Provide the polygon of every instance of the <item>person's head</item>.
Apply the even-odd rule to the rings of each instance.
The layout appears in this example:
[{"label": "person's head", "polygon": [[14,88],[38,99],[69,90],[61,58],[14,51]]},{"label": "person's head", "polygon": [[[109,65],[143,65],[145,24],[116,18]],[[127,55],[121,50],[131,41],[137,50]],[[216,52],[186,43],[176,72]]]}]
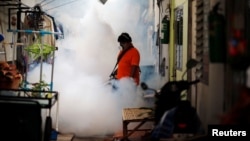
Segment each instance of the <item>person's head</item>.
[{"label": "person's head", "polygon": [[122,33],[121,34],[118,38],[118,42],[119,42],[121,47],[124,49],[130,46],[132,41],[132,39],[128,33],[124,32]]}]

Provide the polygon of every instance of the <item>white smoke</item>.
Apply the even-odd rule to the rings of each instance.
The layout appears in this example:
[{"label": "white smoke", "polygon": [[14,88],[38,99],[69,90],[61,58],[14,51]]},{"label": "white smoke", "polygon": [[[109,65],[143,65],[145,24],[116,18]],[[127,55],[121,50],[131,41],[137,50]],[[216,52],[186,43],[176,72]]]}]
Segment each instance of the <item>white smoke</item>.
[{"label": "white smoke", "polygon": [[[57,41],[58,51],[56,51],[56,55],[54,69],[54,77],[51,81],[51,65],[43,63],[43,79],[50,84],[53,80],[53,90],[59,91],[59,107],[54,106],[52,111],[54,123],[57,115],[59,119],[59,132],[66,133],[73,133],[77,136],[87,136],[111,134],[118,131],[122,130],[122,109],[126,107],[136,107],[147,106],[142,96],[142,92],[139,87],[135,88],[133,83],[128,79],[123,79],[119,84],[120,90],[114,91],[110,85],[105,85],[115,64],[118,51],[117,38],[121,32],[128,32],[132,37],[135,46],[142,50],[144,44],[139,33],[137,34],[138,21],[140,17],[139,12],[139,5],[132,6],[131,2],[124,0],[110,0],[104,5],[97,1],[91,0],[80,0],[62,7],[47,11],[59,22],[63,25],[64,31],[64,39]],[[35,82],[39,80],[39,76],[40,68],[38,67],[28,74],[29,80]],[[54,8],[62,0],[57,3],[52,3],[43,7],[44,10]],[[57,107],[59,110],[59,115],[55,113]]]}]

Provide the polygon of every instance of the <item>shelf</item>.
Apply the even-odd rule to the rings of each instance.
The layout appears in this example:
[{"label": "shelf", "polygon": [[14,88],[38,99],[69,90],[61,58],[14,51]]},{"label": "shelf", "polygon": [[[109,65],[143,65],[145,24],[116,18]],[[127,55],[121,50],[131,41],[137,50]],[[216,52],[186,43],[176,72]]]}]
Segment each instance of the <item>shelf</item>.
[{"label": "shelf", "polygon": [[[31,104],[35,104],[33,103],[39,104],[41,108],[50,108],[55,104],[58,99],[58,92],[54,91],[36,91],[32,90],[16,89],[0,89],[0,102],[5,103],[16,103]],[[40,96],[34,96],[34,94],[38,95]]]}]

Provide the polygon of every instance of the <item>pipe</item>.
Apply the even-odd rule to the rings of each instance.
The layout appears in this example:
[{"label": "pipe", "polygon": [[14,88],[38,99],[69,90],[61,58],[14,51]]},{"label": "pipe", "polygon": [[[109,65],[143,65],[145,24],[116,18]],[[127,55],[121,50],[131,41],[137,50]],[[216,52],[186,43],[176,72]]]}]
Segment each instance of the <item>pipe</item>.
[{"label": "pipe", "polygon": [[10,29],[6,31],[11,32],[17,32],[30,33],[38,33],[42,35],[47,34],[54,34],[59,35],[63,33],[58,32],[54,32],[43,30],[38,31],[36,30],[14,30]]}]

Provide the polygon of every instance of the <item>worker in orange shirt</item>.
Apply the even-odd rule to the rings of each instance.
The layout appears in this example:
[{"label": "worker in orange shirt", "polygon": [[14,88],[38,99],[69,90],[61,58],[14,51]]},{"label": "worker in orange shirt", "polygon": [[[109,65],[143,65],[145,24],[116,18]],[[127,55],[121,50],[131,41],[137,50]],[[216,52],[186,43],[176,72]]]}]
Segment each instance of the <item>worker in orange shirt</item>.
[{"label": "worker in orange shirt", "polygon": [[140,54],[138,50],[136,49],[132,43],[132,39],[128,33],[121,33],[121,34],[118,38],[118,42],[119,42],[122,49],[119,53],[118,56],[118,64],[116,77],[118,80],[122,78],[128,77],[133,79],[136,85],[139,85],[140,81],[140,70],[139,66],[140,62]]}]

